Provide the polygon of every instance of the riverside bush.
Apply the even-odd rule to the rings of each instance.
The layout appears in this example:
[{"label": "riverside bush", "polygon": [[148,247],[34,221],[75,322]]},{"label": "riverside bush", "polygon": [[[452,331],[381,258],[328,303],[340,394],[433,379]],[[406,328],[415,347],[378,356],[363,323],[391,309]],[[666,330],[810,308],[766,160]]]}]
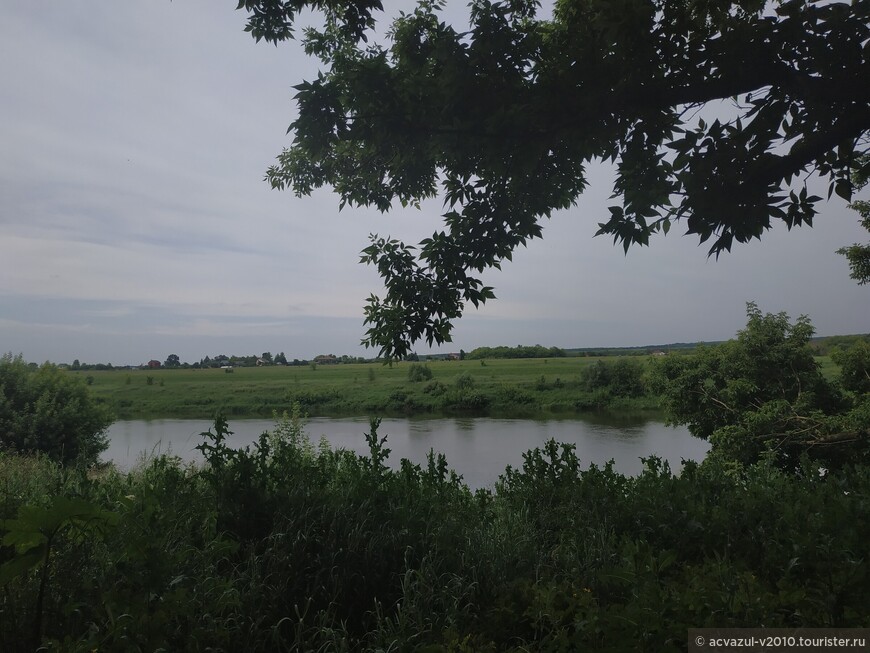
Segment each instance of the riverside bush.
[{"label": "riverside bush", "polygon": [[[171,457],[156,457],[126,475],[111,470],[96,479],[41,459],[0,456],[0,579],[0,650],[32,650],[34,625],[41,616],[41,644],[50,650],[156,650],[337,651],[418,650],[445,651],[685,650],[687,627],[764,625],[768,627],[868,627],[870,520],[866,519],[870,480],[867,466],[845,467],[834,476],[805,461],[795,474],[784,473],[769,459],[740,469],[719,459],[687,465],[679,476],[653,457],[637,477],[625,477],[609,466],[584,468],[572,445],[550,442],[525,454],[521,468],[508,469],[494,488],[471,492],[441,456],[432,452],[425,463],[388,466],[388,440],[374,420],[365,436],[369,452],[364,456],[308,442],[299,410],[245,449],[227,447],[230,426],[221,417],[202,438],[203,467],[190,467]],[[15,527],[10,521],[26,505],[52,505],[56,496],[67,496],[117,516],[100,537],[84,537],[72,528],[59,532],[53,545],[41,613],[36,608],[40,587],[38,570],[5,575],[21,559],[10,539]]]},{"label": "riverside bush", "polygon": [[860,461],[870,462],[870,399],[857,383],[870,364],[859,348],[843,362],[841,385],[825,377],[813,355],[810,341],[815,329],[805,315],[792,322],[786,313],[765,314],[753,303],[747,303],[747,326],[739,332],[736,339],[711,347],[700,347],[692,357],[667,357],[653,366],[652,382],[661,395],[670,423],[686,424],[691,434],[711,442],[711,455],[741,464],[751,464],[770,454],[784,469],[795,470],[800,466],[802,457],[809,456],[829,470]]},{"label": "riverside bush", "polygon": [[583,369],[582,376],[582,381],[586,390],[591,393],[597,393],[601,396],[614,397],[639,397],[645,393],[644,372],[644,366],[642,362],[627,358],[619,358],[611,362],[602,360],[598,360]]}]

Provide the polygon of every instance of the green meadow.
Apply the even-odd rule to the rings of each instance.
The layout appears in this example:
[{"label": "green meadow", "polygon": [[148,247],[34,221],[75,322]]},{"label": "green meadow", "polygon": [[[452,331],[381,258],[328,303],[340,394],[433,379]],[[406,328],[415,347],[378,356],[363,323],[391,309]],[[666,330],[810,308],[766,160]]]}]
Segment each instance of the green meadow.
[{"label": "green meadow", "polygon": [[[93,394],[112,408],[118,419],[157,418],[211,418],[218,410],[232,417],[260,417],[288,411],[297,401],[309,415],[322,415],[450,413],[463,412],[504,415],[525,415],[546,412],[566,412],[605,408],[658,410],[657,399],[636,391],[633,396],[617,396],[603,388],[592,388],[583,371],[600,360],[610,366],[620,358],[571,357],[573,358],[441,361],[419,363],[431,372],[431,377],[412,382],[408,373],[414,363],[404,362],[387,366],[378,363],[301,366],[237,367],[230,372],[219,369],[120,370],[68,372],[86,378]],[[622,357],[630,362],[642,382],[650,357]]]}]

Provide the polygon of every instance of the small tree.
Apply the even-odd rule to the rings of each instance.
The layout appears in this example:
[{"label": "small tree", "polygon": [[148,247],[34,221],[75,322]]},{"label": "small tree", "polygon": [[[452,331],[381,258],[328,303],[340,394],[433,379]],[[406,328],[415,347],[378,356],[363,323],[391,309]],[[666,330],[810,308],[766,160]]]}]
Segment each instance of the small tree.
[{"label": "small tree", "polygon": [[0,449],[23,453],[40,452],[61,463],[78,462],[89,464],[96,462],[100,453],[109,446],[104,430],[114,421],[108,410],[92,398],[85,383],[76,376],[66,374],[55,366],[47,363],[32,371],[21,357],[4,354],[0,360]]},{"label": "small tree", "polygon": [[170,354],[164,363],[164,367],[171,369],[180,367],[181,363],[179,356],[176,354]]},{"label": "small tree", "polygon": [[612,365],[610,388],[612,394],[617,396],[630,397],[638,397],[644,394],[644,367],[642,362],[635,359],[619,358]]}]

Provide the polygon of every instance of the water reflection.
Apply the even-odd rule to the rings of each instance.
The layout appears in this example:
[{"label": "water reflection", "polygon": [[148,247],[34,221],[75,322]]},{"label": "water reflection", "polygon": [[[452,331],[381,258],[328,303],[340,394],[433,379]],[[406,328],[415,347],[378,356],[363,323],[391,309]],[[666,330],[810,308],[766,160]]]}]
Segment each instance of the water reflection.
[{"label": "water reflection", "polygon": [[[523,453],[552,439],[574,444],[583,466],[593,463],[601,465],[614,458],[616,470],[628,474],[637,474],[642,468],[641,458],[657,455],[668,461],[673,469],[679,469],[682,459],[701,460],[709,448],[707,443],[692,437],[685,428],[672,428],[657,420],[641,420],[615,416],[595,415],[585,419],[504,419],[459,417],[427,419],[417,418],[384,418],[378,434],[388,436],[387,445],[391,450],[390,463],[397,466],[402,457],[423,465],[430,448],[446,455],[448,463],[472,488],[491,486],[508,465],[521,467]],[[202,440],[200,433],[209,429],[212,423],[204,420],[167,420],[117,422],[109,429],[110,447],[103,457],[126,469],[134,465],[144,456],[170,452],[188,461],[202,461],[201,455],[194,449]],[[368,418],[311,418],[305,430],[315,444],[322,436],[333,446],[365,454],[367,448],[363,434],[370,430]],[[242,447],[253,443],[262,432],[275,426],[273,420],[238,420],[230,423],[233,434],[228,440],[228,446]]]}]

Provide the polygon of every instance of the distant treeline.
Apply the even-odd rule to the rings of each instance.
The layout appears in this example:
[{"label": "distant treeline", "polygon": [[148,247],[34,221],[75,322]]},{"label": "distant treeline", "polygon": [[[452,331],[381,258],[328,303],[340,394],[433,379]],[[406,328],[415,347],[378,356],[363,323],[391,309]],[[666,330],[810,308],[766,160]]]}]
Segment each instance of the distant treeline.
[{"label": "distant treeline", "polygon": [[496,347],[480,347],[473,350],[464,357],[470,359],[511,359],[534,358],[549,358],[566,357],[566,350],[556,347],[544,347],[540,345],[528,346],[519,345],[515,347],[500,346]]},{"label": "distant treeline", "polygon": [[573,357],[639,356],[645,356],[660,353],[688,353],[702,345],[709,346],[720,344],[717,340],[708,342],[676,343],[657,345],[649,345],[633,347],[587,348],[576,348],[566,349],[567,355]]},{"label": "distant treeline", "polygon": [[138,365],[126,365],[114,366],[110,363],[82,363],[77,359],[68,364],[63,363],[58,366],[74,371],[98,371],[144,369],[197,369],[218,368],[226,366],[237,367],[249,367],[266,365],[307,366],[313,364],[364,363],[378,360],[345,355],[337,356],[332,354],[316,356],[312,359],[296,359],[288,360],[283,352],[274,356],[269,352],[265,352],[261,355],[230,355],[220,354],[213,357],[207,356],[193,363],[181,361],[177,355],[171,353],[164,362],[155,359]]},{"label": "distant treeline", "polygon": [[[336,356],[332,354],[316,356],[312,359],[288,359],[282,351],[273,357],[270,352],[265,352],[260,356],[233,356],[219,355],[212,358],[207,356],[200,361],[189,366],[193,368],[213,368],[227,366],[252,367],[250,366],[266,365],[307,366],[311,364],[366,363],[370,360],[362,357],[355,357],[346,355]],[[184,363],[180,367],[184,367],[188,364]]]},{"label": "distant treeline", "polygon": [[[567,356],[571,357],[578,356],[601,357],[612,356],[639,356],[652,355],[659,352],[666,353],[689,353],[700,346],[714,346],[722,343],[720,341],[700,341],[687,343],[675,343],[659,345],[649,345],[634,347],[593,348],[570,348],[564,350]],[[836,349],[848,349],[858,342],[870,342],[870,334],[855,334],[818,337],[811,339],[810,345],[815,351],[816,355],[826,356]]]},{"label": "distant treeline", "polygon": [[861,342],[870,343],[870,334],[857,334],[855,335],[844,335],[814,338],[810,340],[810,345],[815,351],[817,355],[829,355],[836,349],[846,350]]},{"label": "distant treeline", "polygon": [[[700,346],[712,346],[721,343],[717,341],[700,341],[688,343],[677,343],[631,347],[591,348],[573,348],[545,347],[538,344],[531,346],[514,346],[479,347],[468,353],[461,352],[460,359],[514,359],[580,357],[645,356],[660,353],[688,353]],[[172,353],[165,361],[151,361],[138,366],[114,366],[110,363],[81,363],[78,359],[69,364],[59,366],[76,371],[126,369],[155,367],[192,369],[221,367],[227,365],[240,367],[262,365],[308,366],[312,363],[323,364],[380,362],[380,359],[348,356],[319,355],[311,359],[296,359],[288,360],[283,352],[273,356],[270,352],[264,352],[260,356],[254,355],[241,356],[220,354],[213,357],[208,356],[195,363],[182,362]],[[859,342],[870,342],[870,334],[853,334],[811,338],[810,344],[818,356],[826,356],[836,349],[847,349]],[[406,360],[435,359],[437,355],[413,355]]]}]

